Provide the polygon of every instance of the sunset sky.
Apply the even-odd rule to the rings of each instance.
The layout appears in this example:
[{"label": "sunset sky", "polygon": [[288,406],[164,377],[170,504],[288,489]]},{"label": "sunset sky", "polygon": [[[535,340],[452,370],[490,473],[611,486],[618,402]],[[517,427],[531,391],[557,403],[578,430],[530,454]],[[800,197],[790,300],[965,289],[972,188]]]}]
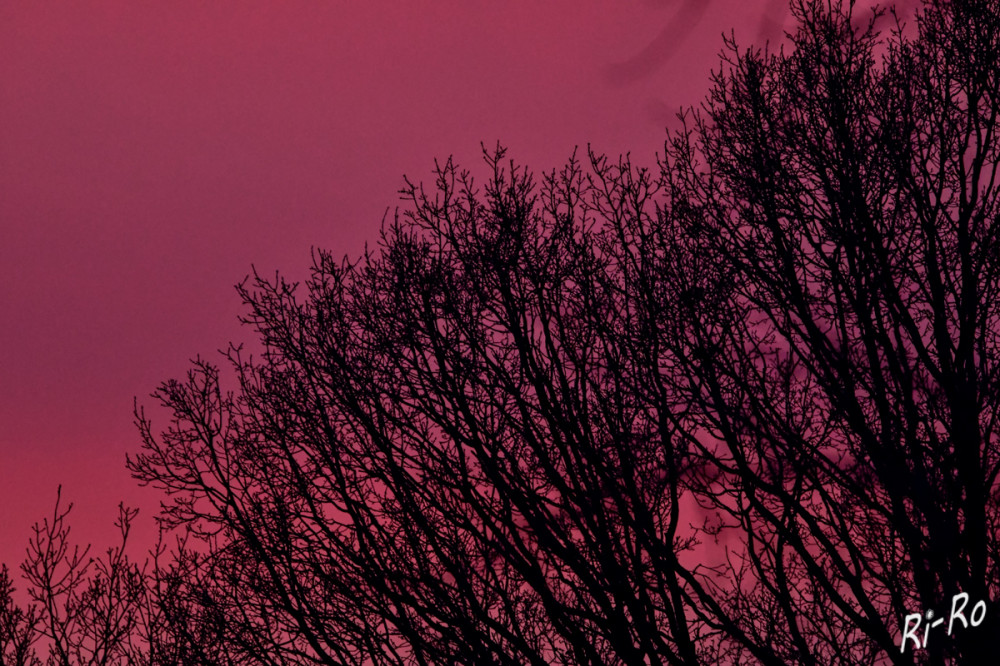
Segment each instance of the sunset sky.
[{"label": "sunset sky", "polygon": [[653,164],[677,109],[700,102],[722,45],[721,34],[733,27],[743,45],[778,39],[790,23],[782,0],[722,0],[358,2],[327,0],[322,2],[0,3],[0,500],[0,561],[19,564],[33,523],[51,511],[58,484],[75,504],[74,538],[102,549],[111,543],[118,501],[142,508],[136,531],[138,543],[150,543],[157,495],[134,484],[123,463],[140,446],[131,411],[134,396],[142,403],[161,380],[182,375],[195,355],[219,358],[216,350],[252,336],[236,322],[241,306],[233,288],[250,270],[304,277],[313,245],[354,257],[375,241],[385,212],[396,206],[403,175],[428,179],[435,159],[453,155],[461,164],[480,165],[480,142],[509,145],[511,156],[537,170],[557,167],[579,145]]}]

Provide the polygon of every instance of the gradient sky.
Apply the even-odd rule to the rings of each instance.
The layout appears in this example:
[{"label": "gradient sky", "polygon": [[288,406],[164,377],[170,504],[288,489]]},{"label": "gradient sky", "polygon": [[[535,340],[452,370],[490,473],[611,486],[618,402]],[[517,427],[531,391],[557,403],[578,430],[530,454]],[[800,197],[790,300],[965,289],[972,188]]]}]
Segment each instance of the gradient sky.
[{"label": "gradient sky", "polygon": [[65,498],[75,502],[74,537],[102,549],[112,542],[115,508],[120,499],[142,509],[136,530],[139,543],[149,543],[157,496],[136,486],[124,466],[125,455],[140,447],[131,412],[133,396],[143,402],[160,381],[185,373],[189,359],[251,337],[235,320],[241,308],[233,287],[254,266],[300,278],[307,270],[311,245],[354,256],[375,239],[385,211],[396,205],[403,175],[426,180],[436,159],[453,154],[462,164],[479,164],[479,142],[508,144],[513,158],[534,168],[558,167],[578,144],[652,163],[678,107],[699,103],[729,27],[743,44],[780,37],[786,14],[783,0],[679,0],[604,2],[572,0],[357,2],[316,2],[0,3],[0,560],[15,566],[23,556],[32,523],[50,512],[60,482]]}]

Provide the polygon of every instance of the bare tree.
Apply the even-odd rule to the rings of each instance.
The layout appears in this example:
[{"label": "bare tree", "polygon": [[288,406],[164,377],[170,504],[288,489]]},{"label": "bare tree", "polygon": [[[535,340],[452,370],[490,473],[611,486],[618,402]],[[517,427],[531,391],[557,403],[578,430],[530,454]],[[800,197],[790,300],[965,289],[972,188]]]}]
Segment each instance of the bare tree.
[{"label": "bare tree", "polygon": [[436,194],[409,185],[410,210],[385,228],[381,252],[347,265],[319,252],[306,302],[297,302],[293,285],[259,278],[241,289],[267,350],[258,362],[229,354],[241,384],[235,396],[220,392],[217,369],[200,361],[185,382],[165,383],[157,397],[175,413],[174,426],[157,438],[140,412],[146,451],[131,462],[134,473],[180,498],[165,514],[171,524],[190,526],[214,545],[198,565],[202,612],[225,624],[229,653],[260,660],[336,663],[588,663],[698,661],[675,554],[687,546],[677,510],[677,459],[667,421],[656,412],[667,408],[646,332],[637,321],[654,302],[608,281],[621,277],[600,245],[614,239],[591,232],[596,215],[642,224],[654,187],[649,173],[594,160],[601,182],[585,177],[577,161],[546,178],[537,194],[529,172],[503,162],[499,151],[486,155],[493,174],[479,199],[470,178],[449,162],[439,168]]},{"label": "bare tree", "polygon": [[131,562],[125,552],[131,523],[137,511],[121,506],[117,523],[121,538],[120,544],[107,550],[103,556],[91,557],[89,547],[72,546],[67,518],[73,506],[61,507],[61,487],[52,516],[35,525],[21,569],[27,583],[25,605],[15,599],[15,588],[5,565],[0,571],[0,664],[12,666],[108,666],[112,664],[169,663],[161,660],[153,660],[154,654],[148,647],[149,626],[158,625],[157,596],[149,594],[146,569]]},{"label": "bare tree", "polygon": [[38,639],[40,618],[35,607],[24,608],[15,601],[16,589],[9,573],[7,566],[0,567],[0,666],[34,666],[39,665],[33,646]]},{"label": "bare tree", "polygon": [[851,13],[804,1],[792,4],[801,25],[791,55],[732,50],[702,114],[669,146],[663,172],[675,213],[696,240],[697,250],[725,271],[705,273],[682,267],[676,277],[723,300],[694,299],[669,340],[679,362],[677,392],[701,411],[684,430],[711,435],[691,444],[720,473],[697,493],[742,536],[743,550],[726,572],[736,582],[724,590],[698,590],[699,604],[714,604],[735,655],[808,664],[910,659],[917,648],[934,661],[950,656],[968,661],[988,653],[998,620],[988,612],[987,626],[946,635],[945,626],[900,643],[903,617],[929,609],[946,616],[956,594],[992,603],[997,593],[998,366],[1000,261],[997,218],[998,8],[994,2],[926,2],[912,39],[901,28],[891,35],[853,27]]}]

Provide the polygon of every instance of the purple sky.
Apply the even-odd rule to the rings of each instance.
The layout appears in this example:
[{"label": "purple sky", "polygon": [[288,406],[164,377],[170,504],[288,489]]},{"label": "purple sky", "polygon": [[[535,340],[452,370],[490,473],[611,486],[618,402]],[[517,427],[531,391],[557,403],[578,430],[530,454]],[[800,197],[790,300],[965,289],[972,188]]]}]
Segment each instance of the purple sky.
[{"label": "purple sky", "polygon": [[785,13],[783,0],[534,1],[362,2],[328,0],[311,2],[29,3],[0,3],[0,504],[0,562],[19,563],[33,523],[51,511],[58,483],[75,504],[74,538],[109,546],[118,500],[142,507],[136,538],[148,544],[155,493],[135,486],[124,467],[125,453],[139,450],[131,413],[133,395],[143,401],[160,381],[186,372],[189,359],[250,337],[235,321],[240,305],[232,287],[255,265],[262,271],[304,276],[312,245],[355,256],[376,238],[385,209],[396,205],[403,175],[428,179],[434,158],[454,154],[462,164],[479,165],[479,142],[505,142],[515,159],[537,169],[559,166],[578,143],[651,163],[677,108],[697,103],[706,91],[724,31],[734,26],[742,44],[780,36]]}]

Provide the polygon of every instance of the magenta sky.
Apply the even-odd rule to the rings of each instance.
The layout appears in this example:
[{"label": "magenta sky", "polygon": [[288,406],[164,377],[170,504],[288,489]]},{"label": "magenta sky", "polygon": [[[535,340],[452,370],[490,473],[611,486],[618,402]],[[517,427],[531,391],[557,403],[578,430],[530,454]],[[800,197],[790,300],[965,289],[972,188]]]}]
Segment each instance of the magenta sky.
[{"label": "magenta sky", "polygon": [[507,143],[514,158],[540,169],[559,165],[578,143],[651,163],[676,108],[699,102],[721,45],[721,32],[733,26],[743,44],[780,35],[784,0],[534,1],[315,2],[239,3],[2,3],[0,13],[0,562],[19,563],[33,523],[51,510],[58,483],[75,503],[75,538],[108,546],[119,499],[142,508],[137,537],[148,543],[155,494],[136,487],[124,467],[125,454],[139,447],[131,419],[132,396],[146,397],[159,381],[185,372],[189,359],[250,336],[235,323],[240,305],[232,288],[254,265],[300,277],[308,266],[311,244],[354,256],[376,237],[385,208],[395,206],[403,174],[426,179],[436,158],[454,154],[463,164],[478,164],[479,141]]}]

